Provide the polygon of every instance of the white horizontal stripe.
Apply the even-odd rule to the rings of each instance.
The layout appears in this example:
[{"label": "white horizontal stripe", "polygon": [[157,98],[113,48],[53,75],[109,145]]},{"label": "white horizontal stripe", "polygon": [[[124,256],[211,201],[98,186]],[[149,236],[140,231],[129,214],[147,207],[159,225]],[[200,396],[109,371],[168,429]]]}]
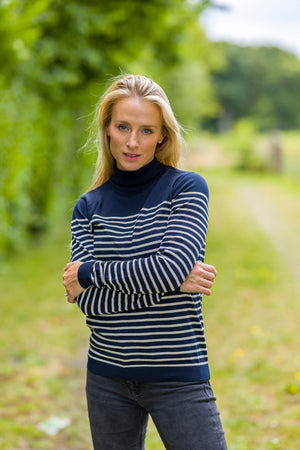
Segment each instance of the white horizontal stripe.
[{"label": "white horizontal stripe", "polygon": [[[155,350],[160,349],[179,349],[187,347],[192,348],[194,345],[196,350],[203,347],[206,351],[206,344],[204,339],[202,343],[194,340],[193,342],[182,344],[177,343],[173,345],[169,344],[164,344],[160,343],[159,345],[155,344],[147,346],[147,350],[155,352]],[[123,346],[119,345],[119,342],[115,341],[114,345],[102,341],[104,340],[97,340],[94,332],[91,336],[91,342],[93,342],[94,346],[98,348],[105,347],[115,349],[125,350]],[[126,351],[129,350],[139,349],[141,345],[135,346],[126,345]],[[110,340],[109,342],[114,342]]]},{"label": "white horizontal stripe", "polygon": [[[103,349],[106,353],[116,355],[126,356],[126,358],[129,356],[137,356],[139,355],[144,356],[148,356],[148,360],[150,355],[154,356],[161,355],[171,355],[169,351],[161,352],[150,351],[144,352],[146,351],[126,352],[120,352],[113,350],[109,350]],[[177,351],[173,353],[185,355],[193,354],[193,358],[197,358],[197,355],[202,356],[204,356],[203,352],[198,348],[199,349],[189,350]],[[102,353],[93,345],[91,347],[95,353],[100,354]],[[176,359],[178,358],[173,358]]]},{"label": "white horizontal stripe", "polygon": [[203,198],[206,200],[208,200],[207,196],[204,193],[195,191],[190,191],[186,192],[182,192],[178,195],[179,196],[172,201],[175,202],[182,199],[183,198],[192,199],[196,199]]},{"label": "white horizontal stripe", "polygon": [[[118,243],[118,245],[117,249],[118,253],[131,251],[132,250],[136,250],[140,248],[155,246],[159,247],[160,243],[161,243],[161,239],[159,240],[153,240],[152,242],[140,244],[141,245],[136,245],[129,247],[121,247]],[[105,251],[116,251],[116,245],[113,247],[105,247]],[[96,239],[96,244],[98,244],[98,242]]]},{"label": "white horizontal stripe", "polygon": [[[157,317],[141,319],[135,319],[129,320],[131,319],[121,320],[113,320],[114,316],[109,316],[113,319],[111,320],[102,320],[101,325],[107,324],[111,326],[112,324],[121,323],[131,324],[148,323],[158,322],[160,321],[169,322],[181,320],[185,320],[186,319],[188,321],[192,319],[198,318],[197,314],[192,315],[188,314],[190,315],[182,315],[179,317],[163,317],[165,318]],[[163,311],[162,313],[170,314],[170,311]],[[98,319],[93,319],[98,323],[100,323]],[[177,312],[182,313],[182,310],[177,310]],[[117,318],[121,315],[118,313]],[[192,323],[190,322],[183,322],[186,323]],[[169,327],[169,324],[165,325]],[[161,315],[160,311],[158,314]],[[132,314],[131,312],[131,316],[132,318]]]},{"label": "white horizontal stripe", "polygon": [[[191,334],[190,336],[186,336],[181,338],[179,337],[173,338],[169,337],[167,338],[167,342],[172,341],[176,341],[180,347],[180,345],[179,341],[183,341],[185,342],[189,340],[202,339],[204,344],[205,341],[204,334],[194,333],[196,334]],[[138,339],[123,339],[119,342],[123,343],[138,343],[141,345],[144,343],[148,343],[159,342],[162,346],[165,341],[160,338],[161,339],[142,339],[144,340]],[[115,342],[115,340],[114,339],[110,339],[107,337],[102,336],[102,339],[109,342]]]},{"label": "white horizontal stripe", "polygon": [[[120,244],[122,245],[126,245],[127,244],[131,245],[134,243],[142,241],[149,239],[153,239],[157,237],[162,237],[164,233],[165,227],[163,227],[159,233],[154,233],[152,228],[146,231],[148,232],[144,232],[145,236],[138,238],[131,236],[130,235],[126,236],[122,233],[119,234],[122,236],[114,236],[112,240],[112,236],[107,236],[107,233],[105,231],[101,231],[95,234],[95,241],[97,245],[106,245],[110,243],[114,242],[118,245],[118,249]],[[127,240],[126,239],[127,237],[131,238]]]},{"label": "white horizontal stripe", "polygon": [[[179,361],[177,362],[189,360],[194,360],[198,361],[200,359],[207,359],[207,355],[196,355],[193,357],[183,357],[175,358],[171,357],[165,358],[155,358],[151,359],[150,357],[146,358],[126,358],[126,360],[123,360],[129,363],[139,361],[144,362],[148,361],[149,362],[158,363],[156,362],[173,361]],[[110,360],[119,361],[123,361],[119,359],[119,358],[107,355],[104,355],[100,353],[96,352],[92,349],[91,350],[93,353],[108,359]]]},{"label": "white horizontal stripe", "polygon": [[[197,335],[200,331],[204,331],[201,329],[202,330],[194,329],[185,329],[187,330],[175,331],[173,330],[169,332],[169,331],[149,332],[137,333],[133,333],[132,336],[136,336],[161,335],[171,335],[169,336],[184,334]],[[109,336],[113,336],[117,335],[118,337],[123,336],[127,336],[127,337],[131,334],[127,333],[122,333],[106,332],[105,335]],[[170,337],[166,338],[169,339],[169,338]]]},{"label": "white horizontal stripe", "polygon": [[[190,331],[192,329],[188,326],[191,325],[197,325],[195,326],[202,325],[197,321],[187,321],[189,322],[185,322],[176,324],[156,325],[152,324],[146,325],[126,326],[128,325],[122,326],[124,327],[120,326],[112,328],[111,326],[106,326],[102,324],[101,325],[101,329],[104,330],[108,330],[106,329],[116,332],[112,334],[114,334],[119,335],[118,330],[127,330],[134,329],[138,330],[147,329],[152,328],[150,329],[160,328],[162,329],[161,333],[165,334],[164,327],[166,327],[166,331],[170,328],[176,328],[180,327],[182,328],[186,328],[186,331]],[[131,335],[135,335],[139,333],[134,333]],[[203,329],[203,327],[200,328]],[[184,332],[183,329],[182,332]],[[108,333],[111,334],[113,333]]]},{"label": "white horizontal stripe", "polygon": [[141,223],[141,218],[133,223],[130,227],[125,225],[126,223],[118,225],[113,224],[95,223],[95,231],[97,232],[102,230],[104,231],[108,229],[109,233],[116,234],[124,233],[126,236],[127,232],[130,236],[134,230],[134,235],[142,233],[137,230],[147,230],[151,229],[151,224],[157,225],[161,224],[161,228],[165,228],[168,220],[168,215],[162,216],[160,215],[153,218],[149,218],[149,223],[145,223],[144,219]]},{"label": "white horizontal stripe", "polygon": [[152,364],[120,364],[113,361],[109,361],[108,359],[100,358],[90,355],[90,357],[101,362],[108,363],[122,368],[126,368],[131,367],[129,368],[142,367],[184,367],[199,366],[206,365],[207,363],[207,358],[203,361],[196,361],[193,363],[176,364],[172,364],[164,362],[163,364],[157,364],[156,362],[152,362]]},{"label": "white horizontal stripe", "polygon": [[[198,314],[197,309],[201,308],[201,300],[199,306],[194,308],[194,307],[178,309],[170,310],[168,306],[178,306],[178,303],[170,303],[169,305],[165,304],[156,304],[155,307],[159,311],[154,311],[150,307],[148,311],[144,310],[140,311],[134,311],[134,317],[142,315],[147,315],[152,316],[144,320],[155,321],[160,320],[158,317],[163,314],[169,315],[178,313],[181,314],[189,311],[191,312],[195,312],[195,316],[199,317]],[[127,323],[128,318],[133,317],[133,312],[127,313],[129,312],[118,312],[118,317],[124,317],[124,321]],[[107,320],[111,321],[115,324],[115,317],[117,316],[111,315],[107,315]],[[88,315],[87,319],[91,322],[96,321],[94,322],[99,323],[98,317],[94,319]],[[143,320],[138,318],[133,321],[138,321]],[[179,304],[185,305],[184,301]],[[163,308],[168,308],[164,311]],[[107,289],[105,293],[108,293]],[[166,320],[164,317],[162,320]]]},{"label": "white horizontal stripe", "polygon": [[[100,223],[108,224],[109,226],[123,224],[126,226],[133,224],[140,218],[143,222],[146,220],[151,220],[152,216],[157,217],[163,217],[169,213],[170,207],[155,207],[155,211],[151,213],[145,213],[146,209],[142,209],[136,214],[128,216],[102,216],[95,214],[92,216],[91,223],[96,222],[96,220],[100,220]],[[159,212],[159,214],[156,213]]]},{"label": "white horizontal stripe", "polygon": [[[162,226],[157,226],[149,227],[151,226],[142,227],[142,226],[138,228],[145,228],[145,230],[141,231],[137,231],[135,227],[133,227],[128,230],[123,229],[120,227],[121,231],[113,230],[109,228],[96,227],[95,230],[95,237],[101,236],[102,234],[108,238],[111,236],[111,237],[115,239],[130,238],[136,240],[136,236],[142,235],[146,235],[155,231],[160,230],[165,233],[166,225],[165,221],[163,221],[161,225]],[[157,225],[158,221],[154,221],[153,225]],[[133,236],[133,232],[134,230],[134,234]],[[109,231],[109,235],[107,234]]]}]

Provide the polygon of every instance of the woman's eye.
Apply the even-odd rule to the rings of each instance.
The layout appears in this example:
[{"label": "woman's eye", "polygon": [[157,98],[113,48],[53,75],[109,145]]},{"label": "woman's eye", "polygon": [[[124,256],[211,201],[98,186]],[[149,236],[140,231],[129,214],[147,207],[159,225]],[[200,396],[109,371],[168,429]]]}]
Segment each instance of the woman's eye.
[{"label": "woman's eye", "polygon": [[118,129],[122,131],[126,131],[127,129],[128,128],[124,125],[118,125]]},{"label": "woman's eye", "polygon": [[146,134],[152,134],[152,130],[147,128],[142,131]]}]

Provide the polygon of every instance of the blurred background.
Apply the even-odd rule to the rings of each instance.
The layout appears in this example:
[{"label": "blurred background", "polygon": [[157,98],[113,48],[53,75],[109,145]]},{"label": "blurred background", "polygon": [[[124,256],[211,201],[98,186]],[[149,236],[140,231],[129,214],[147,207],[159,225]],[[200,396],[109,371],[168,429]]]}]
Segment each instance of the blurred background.
[{"label": "blurred background", "polygon": [[[70,256],[70,218],[76,200],[90,185],[97,154],[91,125],[97,103],[113,77],[123,73],[140,73],[151,77],[163,87],[184,130],[185,147],[181,167],[201,173],[207,180],[210,188],[210,220],[207,249],[207,262],[216,266],[218,271],[213,296],[203,302],[213,384],[230,449],[296,449],[300,444],[300,342],[299,334],[300,300],[300,39],[299,27],[300,6],[297,0],[248,1],[152,0],[145,2],[134,0],[68,0],[1,0],[0,5],[0,272],[2,323],[0,330],[1,355],[0,366],[0,449],[92,449],[85,404],[84,382],[88,334],[83,317],[76,307],[65,302],[61,277],[63,268]],[[151,421],[145,449],[164,449]]]}]

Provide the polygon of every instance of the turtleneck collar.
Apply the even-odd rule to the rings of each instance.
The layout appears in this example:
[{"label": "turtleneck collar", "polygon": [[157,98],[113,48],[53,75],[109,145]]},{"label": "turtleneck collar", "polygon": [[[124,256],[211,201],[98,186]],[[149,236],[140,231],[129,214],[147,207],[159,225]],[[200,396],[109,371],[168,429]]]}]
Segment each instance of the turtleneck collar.
[{"label": "turtleneck collar", "polygon": [[164,165],[158,161],[155,157],[151,162],[146,165],[135,171],[127,171],[121,170],[117,168],[116,164],[115,164],[113,173],[110,179],[113,183],[122,186],[136,186],[145,184],[155,178],[158,174],[162,172]]}]

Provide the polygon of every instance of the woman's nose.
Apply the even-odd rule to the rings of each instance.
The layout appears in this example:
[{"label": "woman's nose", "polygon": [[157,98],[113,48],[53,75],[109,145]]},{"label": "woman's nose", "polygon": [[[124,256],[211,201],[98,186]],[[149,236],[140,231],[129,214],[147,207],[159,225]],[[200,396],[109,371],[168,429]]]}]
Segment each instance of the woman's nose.
[{"label": "woman's nose", "polygon": [[132,132],[129,137],[127,144],[128,147],[133,148],[137,147],[138,145],[138,141],[137,134],[134,132]]}]

